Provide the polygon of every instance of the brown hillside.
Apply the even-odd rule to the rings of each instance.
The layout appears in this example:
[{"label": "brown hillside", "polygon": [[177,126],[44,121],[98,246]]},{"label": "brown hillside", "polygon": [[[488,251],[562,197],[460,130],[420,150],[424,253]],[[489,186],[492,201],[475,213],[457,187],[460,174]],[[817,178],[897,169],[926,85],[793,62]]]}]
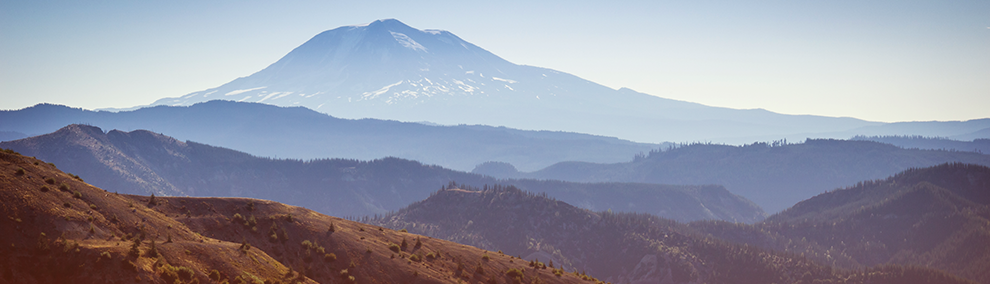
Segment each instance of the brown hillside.
[{"label": "brown hillside", "polygon": [[205,237],[167,216],[129,198],[102,190],[60,171],[53,165],[6,150],[0,153],[0,208],[6,218],[0,219],[0,275],[0,281],[8,283],[159,283],[164,280],[172,284],[176,278],[182,282],[210,282],[209,274],[216,269],[224,279],[232,281],[246,278],[253,281],[257,280],[314,282],[304,277],[287,276],[288,268],[259,249],[240,249],[240,244]]},{"label": "brown hillside", "polygon": [[[217,283],[209,277],[213,270],[230,283],[315,283],[532,283],[590,283],[590,277],[548,268],[530,266],[528,262],[500,253],[326,216],[307,209],[264,200],[233,198],[170,198],[114,194],[92,186],[42,161],[6,150],[0,156],[0,198],[5,218],[0,221],[0,283],[175,283]],[[137,256],[130,253],[133,243],[138,243]],[[64,182],[66,190],[58,189]]]},{"label": "brown hillside", "polygon": [[[523,272],[520,282],[529,283],[539,278],[544,283],[569,283],[582,282],[581,278],[569,272],[556,277],[552,268],[536,269],[521,259],[497,252],[484,251],[474,247],[350,221],[320,214],[311,210],[270,201],[238,198],[196,198],[170,197],[160,199],[155,209],[185,224],[193,230],[212,238],[244,242],[269,253],[282,262],[320,283],[331,283],[340,279],[343,269],[361,283],[457,283],[461,282],[508,283],[517,282],[506,273],[512,268]],[[130,196],[136,202],[146,202],[148,197]]]}]

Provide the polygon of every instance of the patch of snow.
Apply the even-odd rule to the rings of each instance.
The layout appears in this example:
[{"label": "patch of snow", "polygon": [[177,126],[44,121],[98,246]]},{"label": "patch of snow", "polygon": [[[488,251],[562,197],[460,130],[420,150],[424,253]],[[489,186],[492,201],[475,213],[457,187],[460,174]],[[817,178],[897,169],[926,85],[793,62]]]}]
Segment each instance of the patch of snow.
[{"label": "patch of snow", "polygon": [[[199,94],[200,93],[193,93],[180,97],[180,99],[187,99],[195,96]],[[205,98],[205,95],[204,96]]]},{"label": "patch of snow", "polygon": [[509,79],[505,79],[496,77],[492,77],[492,80],[506,82],[511,84],[513,83],[517,83],[517,81]]},{"label": "patch of snow", "polygon": [[272,100],[276,100],[283,97],[287,96],[293,93],[294,92],[283,92],[282,94],[273,98],[272,99]]},{"label": "patch of snow", "polygon": [[282,92],[276,92],[268,94],[256,102],[263,102],[268,99],[273,97],[274,96],[284,93]]},{"label": "patch of snow", "polygon": [[467,92],[472,93],[476,88],[473,86],[468,85],[461,81],[454,79],[453,81],[460,86],[457,87]]},{"label": "patch of snow", "polygon": [[403,33],[399,33],[390,31],[390,32],[394,39],[398,42],[403,46],[417,51],[422,51],[426,52],[427,50],[426,48],[415,41]]},{"label": "patch of snow", "polygon": [[470,70],[472,71],[466,71],[465,74],[472,74],[476,71]]},{"label": "patch of snow", "polygon": [[385,86],[378,90],[373,92],[366,92],[362,94],[362,97],[367,99],[371,99],[375,98],[380,95],[386,93],[391,88],[403,83],[401,80],[397,82],[396,83]]},{"label": "patch of snow", "polygon": [[317,109],[321,108],[325,103],[323,103],[319,105],[315,108]]},{"label": "patch of snow", "polygon": [[239,94],[252,91],[266,88],[268,86],[262,86],[264,87],[259,87],[247,89],[237,90],[232,91],[225,94],[223,95],[226,96],[230,96]]},{"label": "patch of snow", "polygon": [[219,90],[216,90],[208,92],[203,95],[204,98],[207,97],[207,96],[217,92]]},{"label": "patch of snow", "polygon": [[426,29],[428,30],[423,30],[424,32],[429,33],[434,35],[438,35],[442,33],[442,30]]},{"label": "patch of snow", "polygon": [[247,100],[248,99],[252,97],[253,96],[249,95],[239,100],[238,101],[238,102],[242,102]]},{"label": "patch of snow", "polygon": [[510,90],[514,90],[513,91],[515,90],[508,85],[504,85],[504,87]]}]

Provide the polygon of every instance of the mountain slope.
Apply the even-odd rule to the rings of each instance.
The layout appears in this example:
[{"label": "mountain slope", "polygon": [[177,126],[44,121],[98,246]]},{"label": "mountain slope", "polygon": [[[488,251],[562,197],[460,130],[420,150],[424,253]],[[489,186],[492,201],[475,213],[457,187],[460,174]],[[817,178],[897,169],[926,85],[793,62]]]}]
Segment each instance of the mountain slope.
[{"label": "mountain slope", "polygon": [[[318,283],[461,283],[465,281],[494,281],[498,283],[511,283],[516,279],[528,282],[538,279],[543,283],[595,283],[572,274],[554,275],[551,271],[528,268],[525,263],[508,256],[454,243],[376,227],[319,214],[306,209],[262,200],[227,198],[168,198],[114,194],[89,185],[39,160],[4,150],[0,155],[0,197],[4,201],[0,209],[7,218],[0,219],[0,242],[0,283]],[[409,243],[393,250],[390,243]],[[256,229],[262,225],[264,233]]]},{"label": "mountain slope", "polygon": [[[191,142],[181,142],[171,137],[142,130],[129,132],[111,131],[105,133],[95,126],[71,125],[53,133],[0,144],[20,152],[54,162],[105,189],[125,193],[177,196],[229,196],[262,198],[310,208],[328,214],[339,216],[357,216],[386,213],[427,197],[431,192],[454,181],[477,186],[496,183],[494,178],[426,165],[414,161],[392,158],[369,161],[330,159],[303,161],[260,158],[232,150]],[[504,181],[537,192],[546,193],[588,208],[609,208],[624,212],[647,212],[683,221],[714,219],[752,223],[763,219],[766,215],[758,206],[717,186],[677,186],[617,183],[591,184],[526,180]]]},{"label": "mountain slope", "polygon": [[5,200],[0,208],[7,218],[0,219],[0,240],[4,245],[0,250],[3,281],[13,283],[53,283],[57,282],[92,283],[178,278],[184,282],[193,280],[206,281],[210,272],[216,270],[230,280],[243,277],[283,281],[294,280],[306,283],[316,283],[304,276],[285,274],[289,269],[261,250],[242,250],[237,243],[205,237],[163,214],[132,201],[121,195],[110,193],[91,186],[37,159],[22,156],[6,149],[0,156],[0,199]]},{"label": "mountain slope", "polygon": [[865,141],[821,140],[810,139],[801,144],[776,143],[758,143],[742,146],[695,144],[664,151],[655,151],[646,156],[627,163],[601,164],[574,162],[563,162],[535,172],[500,176],[496,173],[476,172],[506,178],[553,179],[580,182],[633,182],[675,184],[720,184],[730,191],[751,200],[769,212],[780,211],[800,201],[828,190],[865,180],[883,178],[913,167],[927,167],[948,162],[957,162],[990,165],[990,156],[973,152],[903,149],[887,144]]},{"label": "mountain slope", "polygon": [[369,119],[357,120],[340,119],[300,107],[278,107],[255,103],[213,101],[186,107],[156,107],[118,113],[89,111],[62,106],[42,104],[16,111],[0,111],[0,129],[39,135],[53,132],[69,124],[88,124],[107,129],[135,130],[146,129],[159,133],[167,133],[183,141],[188,140],[235,149],[260,156],[302,159],[329,157],[370,160],[386,157],[401,157],[461,170],[469,170],[478,164],[489,161],[509,162],[523,169],[534,170],[562,161],[617,162],[628,161],[635,155],[663,145],[636,143],[609,137],[550,131],[524,131],[500,127],[476,126],[436,126]]},{"label": "mountain slope", "polygon": [[394,213],[368,221],[392,228],[407,228],[412,232],[521,256],[526,260],[546,262],[556,266],[587,271],[612,283],[813,283],[823,282],[853,283],[944,283],[965,281],[935,270],[913,267],[886,266],[851,272],[836,270],[795,255],[763,250],[753,246],[735,245],[698,234],[681,224],[649,215],[621,214],[583,210],[562,202],[523,192],[511,186],[480,191],[457,189],[441,190],[429,198]]},{"label": "mountain slope", "polygon": [[375,118],[405,121],[428,121],[444,124],[472,124],[497,125],[523,129],[559,130],[612,136],[637,141],[688,141],[711,140],[733,143],[751,142],[754,137],[769,137],[773,139],[805,133],[837,132],[882,124],[854,119],[778,114],[763,110],[734,110],[660,98],[626,89],[615,90],[556,70],[513,64],[446,31],[415,29],[397,20],[387,19],[360,26],[345,26],[320,33],[263,70],[220,86],[179,97],[159,99],[153,105],[189,105],[215,99],[265,103],[283,106],[301,106],[344,118]]},{"label": "mountain slope", "polygon": [[926,168],[911,169],[881,180],[866,181],[815,196],[752,226],[714,222],[698,222],[688,225],[711,236],[736,243],[801,254],[812,259],[847,269],[859,269],[863,267],[886,264],[924,266],[940,269],[982,283],[990,283],[990,244],[990,168],[984,166],[953,163]]}]

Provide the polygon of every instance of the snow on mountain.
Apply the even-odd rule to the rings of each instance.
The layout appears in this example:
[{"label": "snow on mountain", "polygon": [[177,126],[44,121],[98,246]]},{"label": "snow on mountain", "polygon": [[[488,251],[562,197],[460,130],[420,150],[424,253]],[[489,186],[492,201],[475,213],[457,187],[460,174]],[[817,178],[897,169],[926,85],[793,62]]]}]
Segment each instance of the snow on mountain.
[{"label": "snow on mountain", "polygon": [[427,121],[443,124],[480,124],[527,129],[569,131],[611,136],[638,141],[692,141],[751,142],[753,137],[804,139],[787,136],[797,133],[832,132],[878,124],[853,119],[781,115],[762,110],[731,110],[660,98],[625,89],[615,90],[565,73],[543,68],[513,64],[447,31],[414,29],[395,19],[386,19],[359,26],[345,26],[320,33],[265,69],[246,77],[239,78],[221,86],[178,97],[158,100],[153,105],[181,106],[217,99],[248,102],[258,102],[282,106],[303,106],[341,118],[374,118],[407,121]]}]

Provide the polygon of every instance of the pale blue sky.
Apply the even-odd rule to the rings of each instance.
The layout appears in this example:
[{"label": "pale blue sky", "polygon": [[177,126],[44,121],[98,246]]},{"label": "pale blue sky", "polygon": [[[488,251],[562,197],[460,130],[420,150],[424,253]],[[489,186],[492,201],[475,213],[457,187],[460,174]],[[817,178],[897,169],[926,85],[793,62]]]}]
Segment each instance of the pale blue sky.
[{"label": "pale blue sky", "polygon": [[217,86],[262,69],[321,31],[392,17],[418,29],[445,29],[514,63],[551,68],[576,75],[613,88],[627,87],[657,96],[733,108],[762,108],[781,113],[855,117],[877,121],[958,120],[990,117],[990,1],[476,1],[346,1],[0,1],[0,109],[17,109],[44,102],[87,108],[143,106],[163,97],[174,97]]}]

